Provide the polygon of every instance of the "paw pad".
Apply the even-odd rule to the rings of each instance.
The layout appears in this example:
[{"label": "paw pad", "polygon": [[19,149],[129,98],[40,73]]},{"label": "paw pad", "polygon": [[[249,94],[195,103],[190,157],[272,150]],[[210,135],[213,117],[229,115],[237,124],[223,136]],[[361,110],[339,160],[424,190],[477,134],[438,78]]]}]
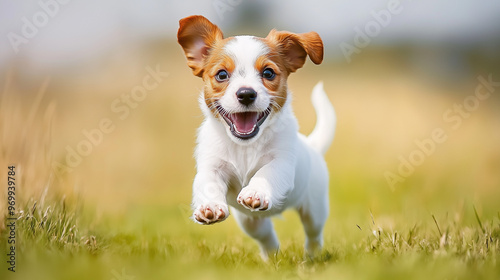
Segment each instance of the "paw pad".
[{"label": "paw pad", "polygon": [[265,211],[269,209],[270,207],[269,199],[265,198],[265,196],[257,192],[253,192],[253,194],[248,194],[248,192],[244,193],[245,189],[244,188],[238,197],[237,202],[246,208],[252,211]]},{"label": "paw pad", "polygon": [[195,211],[193,215],[194,218],[198,223],[207,225],[210,224],[223,221],[228,216],[224,210],[223,208],[217,205],[204,206],[202,205],[196,210]]}]

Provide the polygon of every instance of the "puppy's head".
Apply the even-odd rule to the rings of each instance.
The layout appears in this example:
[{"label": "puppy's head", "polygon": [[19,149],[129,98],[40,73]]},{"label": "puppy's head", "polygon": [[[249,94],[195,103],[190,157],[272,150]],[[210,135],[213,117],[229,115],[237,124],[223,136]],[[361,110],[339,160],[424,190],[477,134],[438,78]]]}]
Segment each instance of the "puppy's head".
[{"label": "puppy's head", "polygon": [[260,129],[265,129],[266,120],[271,119],[280,112],[287,100],[287,77],[291,73],[302,67],[308,55],[315,64],[321,63],[323,58],[323,44],[318,34],[314,32],[299,34],[283,31],[272,30],[265,39],[251,36],[240,36],[225,38],[219,28],[202,16],[191,16],[180,20],[180,27],[177,34],[178,40],[186,55],[188,65],[196,76],[202,77],[205,83],[204,92],[204,102],[215,118],[226,124],[228,133],[233,140],[240,142],[258,138]]}]

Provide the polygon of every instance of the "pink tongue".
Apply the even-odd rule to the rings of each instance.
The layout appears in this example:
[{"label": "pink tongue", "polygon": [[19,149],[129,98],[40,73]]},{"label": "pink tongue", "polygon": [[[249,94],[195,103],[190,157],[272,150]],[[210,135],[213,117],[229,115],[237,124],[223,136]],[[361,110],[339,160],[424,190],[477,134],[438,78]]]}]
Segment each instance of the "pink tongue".
[{"label": "pink tongue", "polygon": [[241,113],[237,113],[231,114],[231,119],[234,125],[237,132],[245,134],[251,133],[253,131],[258,119],[258,113],[256,112],[245,112]]}]

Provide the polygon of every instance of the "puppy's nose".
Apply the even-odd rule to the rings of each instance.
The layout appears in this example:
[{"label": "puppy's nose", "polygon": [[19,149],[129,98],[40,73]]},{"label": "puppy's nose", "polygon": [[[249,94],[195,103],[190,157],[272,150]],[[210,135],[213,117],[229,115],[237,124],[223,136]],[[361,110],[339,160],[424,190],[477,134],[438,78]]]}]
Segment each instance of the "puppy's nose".
[{"label": "puppy's nose", "polygon": [[257,97],[257,93],[251,88],[241,88],[237,91],[236,95],[240,103],[246,106],[248,106],[254,102]]}]

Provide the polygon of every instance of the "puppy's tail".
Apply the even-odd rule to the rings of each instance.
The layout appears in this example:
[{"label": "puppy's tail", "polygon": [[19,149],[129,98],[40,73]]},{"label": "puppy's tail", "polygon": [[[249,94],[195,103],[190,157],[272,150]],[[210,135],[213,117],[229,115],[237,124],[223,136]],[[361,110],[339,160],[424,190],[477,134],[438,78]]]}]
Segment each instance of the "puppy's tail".
[{"label": "puppy's tail", "polygon": [[314,88],[312,92],[312,103],[315,109],[317,117],[317,121],[314,129],[307,139],[308,144],[315,150],[324,155],[328,149],[334,137],[336,125],[336,113],[323,88],[323,83],[321,80]]}]

